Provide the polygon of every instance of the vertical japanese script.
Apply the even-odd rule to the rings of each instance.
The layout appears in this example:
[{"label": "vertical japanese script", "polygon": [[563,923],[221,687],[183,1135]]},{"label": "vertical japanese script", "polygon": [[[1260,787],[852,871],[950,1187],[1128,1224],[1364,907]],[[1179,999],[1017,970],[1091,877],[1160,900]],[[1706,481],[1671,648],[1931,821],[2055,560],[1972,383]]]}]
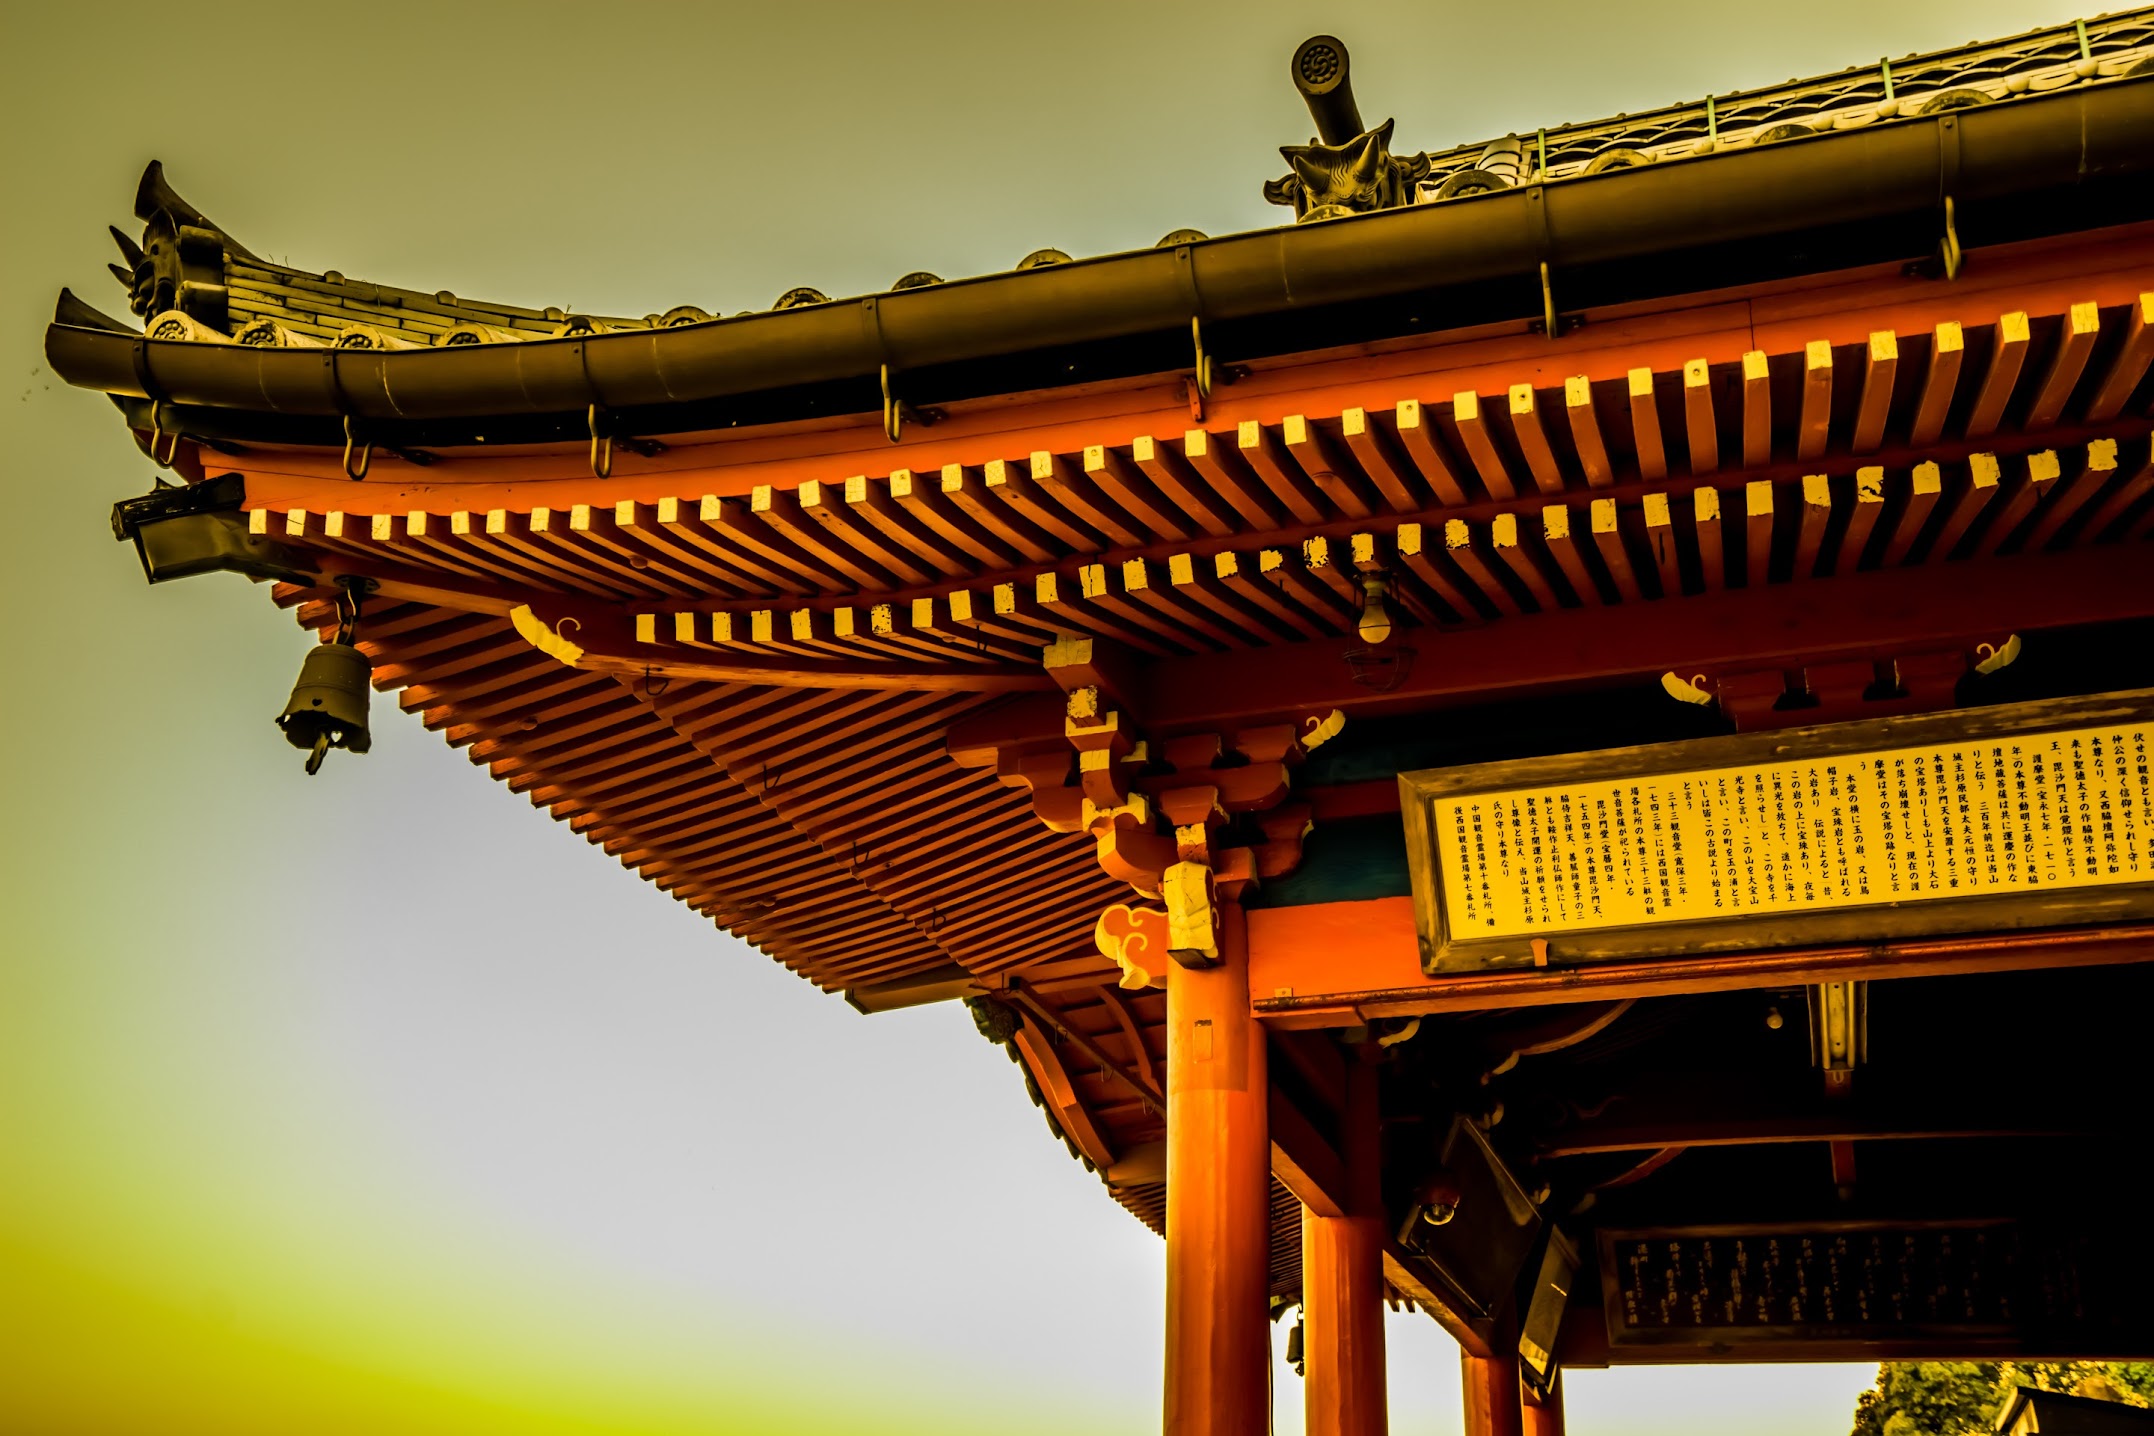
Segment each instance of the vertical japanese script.
[{"label": "vertical japanese script", "polygon": [[2147,728],[2130,726],[2008,736],[1978,741],[1463,794],[1432,799],[1442,905],[1455,940],[1510,938],[1573,931],[1995,895],[2063,887],[2154,881],[2154,797]]}]

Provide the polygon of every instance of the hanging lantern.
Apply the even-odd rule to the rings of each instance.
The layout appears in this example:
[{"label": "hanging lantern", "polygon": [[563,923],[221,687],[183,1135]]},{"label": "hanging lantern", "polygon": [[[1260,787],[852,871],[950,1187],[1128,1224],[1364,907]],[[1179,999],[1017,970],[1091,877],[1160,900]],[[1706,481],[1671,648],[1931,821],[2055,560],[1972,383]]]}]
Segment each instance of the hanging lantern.
[{"label": "hanging lantern", "polygon": [[368,720],[371,660],[358,649],[345,641],[315,645],[308,653],[286,708],[276,721],[290,744],[311,752],[305,769],[310,775],[318,771],[328,750],[334,747],[363,755],[370,747]]},{"label": "hanging lantern", "polygon": [[311,648],[278,725],[293,746],[309,751],[306,773],[317,773],[330,747],[341,748],[358,755],[368,751],[371,743],[368,721],[372,661],[355,646],[364,580],[340,580],[340,623],[334,639]]}]

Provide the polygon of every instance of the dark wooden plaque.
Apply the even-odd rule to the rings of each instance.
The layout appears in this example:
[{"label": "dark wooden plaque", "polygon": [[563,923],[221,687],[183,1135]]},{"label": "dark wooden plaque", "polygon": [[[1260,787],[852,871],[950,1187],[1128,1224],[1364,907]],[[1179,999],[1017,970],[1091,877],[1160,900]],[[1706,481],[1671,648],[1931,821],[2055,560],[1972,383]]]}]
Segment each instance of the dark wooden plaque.
[{"label": "dark wooden plaque", "polygon": [[2039,928],[2154,918],[2154,785],[2148,770],[2154,735],[2154,691],[2140,691],[1406,773],[1400,779],[1423,965],[1429,972],[1896,939],[1951,933]]},{"label": "dark wooden plaque", "polygon": [[1678,1360],[1733,1351],[1755,1353],[1758,1359],[1836,1353],[1880,1356],[2079,1351],[2091,1356],[2143,1349],[2149,1336],[2137,1267],[2120,1280],[2111,1271],[2127,1254],[2079,1227],[1996,1219],[1903,1223],[1850,1221],[1792,1225],[1735,1225],[1600,1231],[1597,1237],[1604,1311],[1611,1359]]}]

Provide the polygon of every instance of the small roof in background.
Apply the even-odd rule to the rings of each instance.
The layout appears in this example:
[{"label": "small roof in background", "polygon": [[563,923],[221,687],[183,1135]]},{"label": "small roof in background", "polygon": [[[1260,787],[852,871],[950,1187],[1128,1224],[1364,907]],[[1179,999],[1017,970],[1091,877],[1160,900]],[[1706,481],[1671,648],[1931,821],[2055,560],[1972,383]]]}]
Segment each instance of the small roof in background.
[{"label": "small roof in background", "polygon": [[2122,1402],[2048,1391],[2023,1386],[2016,1389],[1997,1426],[1998,1436],[2137,1436],[2154,1431],[2154,1410],[2129,1405]]}]

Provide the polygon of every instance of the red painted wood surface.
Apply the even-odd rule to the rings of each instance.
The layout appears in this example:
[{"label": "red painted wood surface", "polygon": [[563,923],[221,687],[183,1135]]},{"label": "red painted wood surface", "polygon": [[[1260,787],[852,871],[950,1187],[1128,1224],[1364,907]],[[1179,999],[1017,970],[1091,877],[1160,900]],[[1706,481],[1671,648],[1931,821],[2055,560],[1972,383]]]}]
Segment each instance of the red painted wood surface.
[{"label": "red painted wood surface", "polygon": [[1246,927],[1238,903],[1222,903],[1221,962],[1211,969],[1173,968],[1168,979],[1167,1288],[1164,1430],[1167,1436],[1262,1436],[1269,1428],[1269,1323],[1270,1151],[1267,1131],[1268,1075],[1265,1042],[1248,1004]]},{"label": "red painted wood surface", "polygon": [[[1466,333],[1247,363],[1248,376],[1214,389],[1203,426],[1230,439],[1244,420],[1274,425],[1290,414],[1337,414],[1349,408],[1388,413],[1401,398],[1441,399],[1466,390],[1499,396],[1518,381],[1558,389],[1571,374],[1618,381],[1634,366],[1676,371],[1693,358],[1729,364],[1755,348],[1777,353],[1821,338],[1838,347],[1865,343],[1872,331],[1920,334],[1941,321],[1987,322],[2003,312],[2056,313],[2079,301],[2122,306],[2154,286],[2154,224],[1992,249],[1951,284],[1907,276],[1895,265],[1617,308],[1555,341],[1530,333]],[[1176,375],[1034,397],[1002,397],[949,406],[943,420],[892,446],[874,414],[677,439],[655,456],[616,451],[610,479],[593,479],[582,442],[416,467],[379,453],[364,487],[371,513],[450,507],[476,510],[655,500],[687,492],[747,496],[760,484],[790,489],[809,481],[841,484],[854,474],[934,473],[945,463],[976,465],[1042,450],[1080,453],[1090,445],[1126,446],[1139,436],[1180,434],[1191,417]],[[336,451],[263,449],[215,463],[248,475],[250,505],[327,509],[354,503]]]},{"label": "red painted wood surface", "polygon": [[1417,650],[1403,682],[1389,689],[1360,684],[1344,654],[1360,645],[1350,638],[1281,643],[1261,650],[1200,654],[1152,666],[1141,702],[1156,730],[1198,729],[1336,708],[1350,713],[1394,711],[1539,693],[1551,694],[1724,666],[1791,667],[2000,640],[2007,634],[2154,614],[2154,593],[2142,545],[2119,546],[1849,574],[1824,581],[1712,592],[1639,605],[1560,609],[1437,634],[1414,633],[1401,642]]},{"label": "red painted wood surface", "polygon": [[1346,1215],[1328,1216],[1303,1208],[1303,1274],[1305,1429],[1309,1436],[1386,1436],[1388,1429],[1384,1319],[1383,1253],[1387,1226],[1381,1194],[1381,1142],[1377,1074],[1372,1065],[1357,1060],[1348,1064],[1340,1122],[1342,1157],[1349,1201]]},{"label": "red painted wood surface", "polygon": [[[1247,968],[1175,973],[1176,993],[1122,992],[1087,938],[1099,910],[1128,893],[1102,872],[1086,836],[1042,828],[1023,785],[1064,776],[963,761],[951,733],[1008,713],[988,688],[1039,681],[1038,649],[1060,633],[1089,634],[1158,658],[1115,698],[1158,749],[1183,735],[1344,710],[1350,717],[1538,695],[1556,703],[1610,684],[1747,666],[1867,665],[2044,628],[2154,613],[2143,571],[2154,479],[2144,413],[2037,405],[2038,352],[1993,434],[1919,425],[1920,397],[1989,386],[1987,336],[2005,313],[2026,312],[2040,344],[2074,305],[2097,308],[2088,384],[2133,393],[2154,270],[2154,226],[1992,251],[1951,285],[1883,268],[1605,312],[1560,339],[1480,330],[1252,363],[1193,420],[1172,376],[963,404],[890,446],[871,417],[681,437],[593,478],[582,445],[446,451],[424,469],[388,453],[356,484],[324,456],[260,449],[211,461],[244,472],[256,536],[383,579],[361,637],[382,687],[503,781],[674,897],[828,989],[965,970],[990,989],[1013,980],[1048,1013],[1022,1045],[1058,1122],[1130,1210],[1170,1235],[1169,1430],[1263,1430],[1267,1233],[1273,1290],[1329,1284],[1360,1293],[1359,1277],[1304,1273],[1299,1214],[1270,1180],[1262,1043],[1254,1027],[1342,1026],[1388,1016],[1875,976],[2134,960],[2154,950],[2148,934],[2088,934],[1426,978],[1407,900],[1250,913]],[[1800,393],[1780,393],[1746,430],[1745,354],[1799,379],[1821,348],[1840,388],[1868,383],[1870,356],[1896,346],[1897,390],[1826,425],[1822,451],[1798,457]],[[1392,585],[1393,651],[1418,650],[1402,684],[1383,692],[1353,680],[1360,574],[1381,571]],[[2021,506],[2021,528],[1971,528],[1964,558],[1915,544],[1922,518],[1965,508],[1977,467],[2007,475],[1983,521]],[[1173,1089],[1172,1193],[1133,1157],[1162,1141],[1154,1062]],[[1188,1039],[1201,1012],[1219,1061],[1246,1052],[1240,1085],[1198,1081]],[[1395,807],[1388,783],[1318,796],[1316,822]],[[315,628],[335,621],[327,588],[278,589]],[[1369,1344],[1345,1340],[1317,1365],[1355,1383]],[[1755,514],[1778,514],[1788,571],[1755,572],[1770,535]],[[1718,424],[1719,471],[1694,472],[1692,434]],[[1970,338],[1964,364],[1935,362],[1938,324]],[[1320,1233],[1313,1267],[1366,1268]],[[1719,408],[1685,404],[1684,373],[1701,373]],[[1298,1177],[1323,1169],[1321,1150],[1301,1143]],[[2038,455],[2054,491],[2027,488]]]},{"label": "red painted wood surface", "polygon": [[2154,928],[2140,926],[1939,938],[1867,945],[1627,961],[1559,969],[1519,969],[1431,976],[1420,971],[1411,897],[1390,898],[1258,910],[1250,914],[1250,979],[1253,1009],[1269,1024],[1285,1028],[1358,1025],[1370,1018],[1802,985],[1820,982],[2038,969],[2154,961]]},{"label": "red painted wood surface", "polygon": [[1461,1366],[1465,1436],[1523,1436],[1522,1411],[1517,1355],[1500,1348],[1496,1355],[1484,1358],[1462,1353]]},{"label": "red painted wood surface", "polygon": [[1522,1406],[1522,1436],[1565,1436],[1565,1414],[1561,1377],[1547,1397],[1536,1399],[1529,1395],[1524,1400]]}]

